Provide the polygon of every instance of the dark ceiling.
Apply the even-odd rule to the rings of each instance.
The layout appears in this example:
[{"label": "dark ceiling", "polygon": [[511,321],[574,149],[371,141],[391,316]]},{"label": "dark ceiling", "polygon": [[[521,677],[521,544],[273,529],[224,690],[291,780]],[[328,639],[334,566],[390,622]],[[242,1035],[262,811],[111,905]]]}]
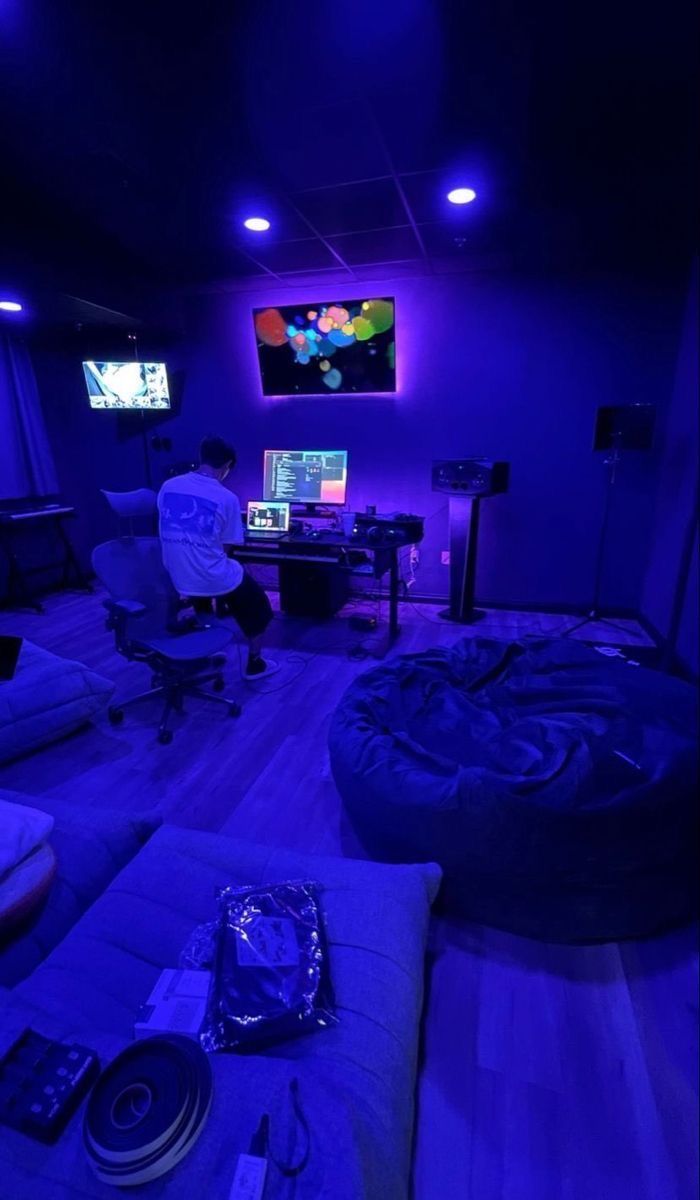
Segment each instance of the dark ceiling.
[{"label": "dark ceiling", "polygon": [[[298,283],[308,273],[347,280],[388,274],[486,269],[613,269],[646,278],[681,276],[694,249],[696,204],[695,6],[678,0],[652,6],[626,0],[578,5],[497,0],[354,0],[350,3],[206,2],[178,6],[157,0],[104,3],[93,0],[0,0],[3,203],[0,286],[56,286],[114,304],[139,290],[192,286],[249,287],[268,281]],[[462,181],[476,187],[478,200],[460,210],[445,202],[447,188]],[[242,218],[252,213],[269,216],[273,229],[261,236],[243,230]]]}]

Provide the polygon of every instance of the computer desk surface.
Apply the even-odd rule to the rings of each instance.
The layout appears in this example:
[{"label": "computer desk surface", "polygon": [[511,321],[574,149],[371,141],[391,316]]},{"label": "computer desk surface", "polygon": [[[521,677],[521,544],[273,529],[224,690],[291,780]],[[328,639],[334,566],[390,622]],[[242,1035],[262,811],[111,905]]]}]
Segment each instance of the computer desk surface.
[{"label": "computer desk surface", "polygon": [[373,554],[373,575],[378,579],[388,572],[390,577],[389,598],[389,645],[393,643],[399,635],[398,608],[400,596],[399,552],[414,543],[408,540],[379,544],[354,536],[348,537],[340,531],[324,531],[317,534],[289,534],[267,539],[253,538],[245,540],[243,544],[233,544],[228,547],[228,553],[243,563],[278,565],[291,562],[306,562],[353,570],[347,555],[353,551]]}]

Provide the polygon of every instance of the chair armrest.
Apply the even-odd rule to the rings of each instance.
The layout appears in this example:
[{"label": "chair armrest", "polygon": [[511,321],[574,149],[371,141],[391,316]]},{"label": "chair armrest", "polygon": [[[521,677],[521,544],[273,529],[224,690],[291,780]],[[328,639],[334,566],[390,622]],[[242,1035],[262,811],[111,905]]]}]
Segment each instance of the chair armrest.
[{"label": "chair armrest", "polygon": [[129,624],[131,619],[141,617],[148,612],[147,606],[137,601],[108,599],[103,601],[103,605],[107,612],[106,626],[107,630],[114,633],[117,650],[127,658],[131,660],[136,656],[131,638],[129,634]]},{"label": "chair armrest", "polygon": [[105,608],[112,616],[130,617],[137,617],[143,615],[147,610],[145,605],[137,601],[123,600],[118,601],[112,600],[105,600],[103,604]]}]

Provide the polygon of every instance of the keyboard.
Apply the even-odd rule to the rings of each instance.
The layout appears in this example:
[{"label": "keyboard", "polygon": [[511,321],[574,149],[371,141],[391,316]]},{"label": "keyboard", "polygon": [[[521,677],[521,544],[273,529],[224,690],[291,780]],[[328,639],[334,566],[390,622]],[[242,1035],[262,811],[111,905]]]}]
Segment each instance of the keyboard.
[{"label": "keyboard", "polygon": [[314,545],[318,543],[329,542],[337,544],[342,544],[349,540],[342,531],[337,530],[317,530],[309,532],[297,533],[292,537],[295,542]]},{"label": "keyboard", "polygon": [[281,531],[269,530],[260,530],[254,529],[252,530],[247,530],[245,536],[245,541],[258,540],[278,541],[288,537],[287,533]]},{"label": "keyboard", "polygon": [[62,515],[69,515],[75,512],[74,507],[55,504],[35,508],[18,510],[4,510],[0,509],[0,521],[4,522],[37,519]]}]

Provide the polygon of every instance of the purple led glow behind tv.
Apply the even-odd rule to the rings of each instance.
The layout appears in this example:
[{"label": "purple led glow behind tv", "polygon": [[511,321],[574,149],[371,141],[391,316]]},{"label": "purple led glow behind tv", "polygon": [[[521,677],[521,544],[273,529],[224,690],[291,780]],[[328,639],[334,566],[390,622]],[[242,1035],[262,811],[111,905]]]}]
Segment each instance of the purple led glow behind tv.
[{"label": "purple led glow behind tv", "polygon": [[261,308],[253,311],[263,395],[272,396],[394,393],[396,389],[395,306],[392,297]]}]

